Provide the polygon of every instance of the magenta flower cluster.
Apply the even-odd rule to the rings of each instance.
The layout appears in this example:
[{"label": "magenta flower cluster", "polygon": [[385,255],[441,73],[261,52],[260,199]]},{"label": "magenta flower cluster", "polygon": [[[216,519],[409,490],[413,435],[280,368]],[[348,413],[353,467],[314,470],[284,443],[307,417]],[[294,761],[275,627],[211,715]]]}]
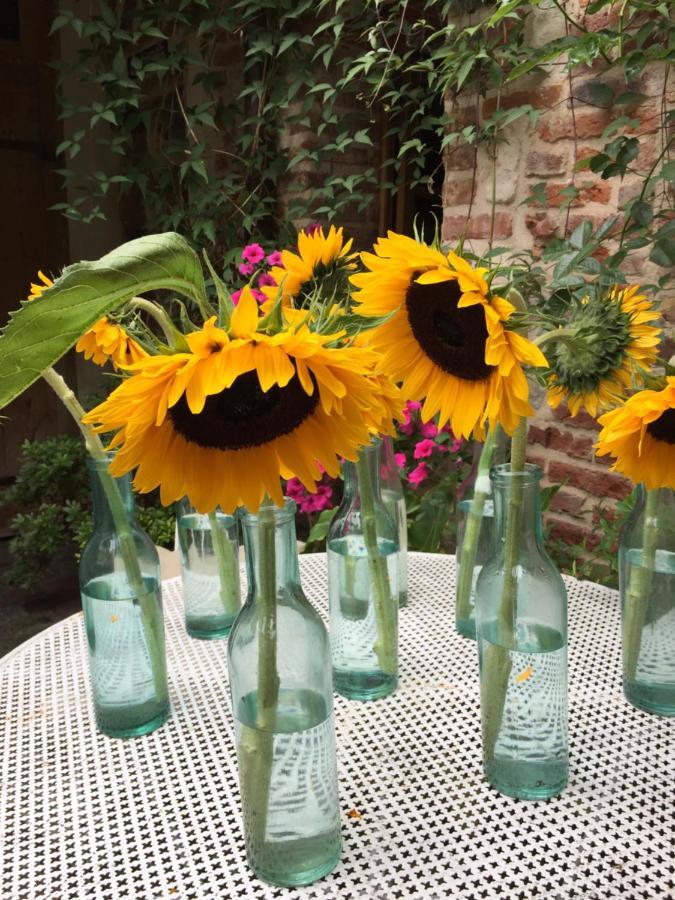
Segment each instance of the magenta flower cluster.
[{"label": "magenta flower cluster", "polygon": [[286,495],[297,503],[299,511],[308,514],[320,512],[331,507],[333,498],[333,488],[331,484],[323,482],[319,484],[315,493],[311,493],[307,490],[299,479],[294,477],[288,480],[286,484]]},{"label": "magenta flower cluster", "polygon": [[[274,278],[266,268],[274,266],[283,268],[283,262],[280,250],[273,250],[268,255],[259,243],[254,242],[244,247],[241,254],[242,261],[238,266],[239,274],[249,279],[257,273],[256,283],[250,287],[254,296],[259,303],[264,302],[266,298],[264,293],[259,289],[265,286],[273,286],[277,284]],[[232,301],[236,306],[244,289],[238,289],[232,293]]]},{"label": "magenta flower cluster", "polygon": [[[432,471],[429,460],[437,454],[450,453],[455,453],[462,447],[462,441],[455,438],[448,425],[439,430],[434,422],[422,422],[420,417],[421,405],[418,401],[408,401],[404,409],[403,420],[399,426],[399,431],[410,438],[417,434],[421,438],[415,442],[412,451],[412,465],[406,476],[409,483],[417,488],[428,479]],[[405,473],[408,461],[405,453],[395,453],[396,464]],[[448,442],[446,435],[450,436],[452,440]]]}]

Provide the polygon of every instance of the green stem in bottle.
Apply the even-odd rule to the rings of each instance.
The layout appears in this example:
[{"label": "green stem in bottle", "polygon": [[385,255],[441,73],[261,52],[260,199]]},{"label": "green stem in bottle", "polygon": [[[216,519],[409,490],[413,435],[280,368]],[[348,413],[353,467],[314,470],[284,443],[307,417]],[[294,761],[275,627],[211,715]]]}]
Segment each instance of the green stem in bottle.
[{"label": "green stem in bottle", "polygon": [[235,556],[234,548],[224,525],[220,520],[216,512],[208,513],[212,543],[219,573],[219,591],[224,610],[229,615],[235,614],[238,610],[240,605],[239,560]]},{"label": "green stem in bottle", "polygon": [[467,620],[471,614],[471,596],[473,584],[473,576],[483,520],[483,514],[486,500],[489,495],[482,487],[489,476],[497,440],[497,433],[501,426],[497,424],[488,431],[480,456],[475,489],[466,523],[464,536],[461,548],[456,597],[456,621]]},{"label": "green stem in bottle", "polygon": [[631,565],[628,585],[624,602],[623,625],[623,645],[624,677],[629,681],[634,680],[639,656],[642,632],[648,607],[655,566],[657,544],[659,531],[658,522],[659,490],[646,490],[643,528],[642,547],[639,564]]},{"label": "green stem in bottle", "polygon": [[379,662],[381,670],[386,674],[395,675],[398,669],[398,655],[396,622],[394,610],[398,605],[398,598],[392,595],[386,559],[382,556],[378,545],[375,506],[375,497],[367,453],[364,449],[359,455],[356,466],[361,504],[361,514],[364,542],[367,555],[373,593],[373,599],[377,630],[377,640],[373,648]]},{"label": "green stem in bottle", "polygon": [[[504,560],[504,577],[497,619],[496,640],[484,646],[482,663],[481,694],[484,752],[487,759],[492,759],[502,720],[511,667],[510,651],[514,648],[514,629],[517,592],[517,578],[516,571],[520,550],[520,537],[523,509],[523,485],[521,479],[514,479],[509,492],[505,533]],[[511,468],[512,473],[523,473],[525,468],[528,423],[527,418],[522,417],[512,439]]]},{"label": "green stem in bottle", "polygon": [[88,451],[92,458],[106,464],[106,468],[96,472],[106,496],[116,533],[128,583],[141,610],[141,622],[144,630],[151,663],[155,688],[159,694],[165,690],[166,674],[164,656],[164,635],[155,632],[151,624],[156,617],[152,615],[152,605],[157,601],[153,592],[149,592],[143,580],[131,526],[123,498],[116,481],[108,472],[109,456],[96,432],[82,421],[85,412],[74,393],[62,377],[51,366],[42,372],[42,377],[54,391],[76,423],[84,439]]},{"label": "green stem in bottle", "polygon": [[260,584],[258,628],[258,679],[256,697],[256,724],[254,728],[244,726],[239,748],[239,756],[242,798],[248,833],[254,844],[263,845],[265,838],[274,749],[273,743],[280,682],[277,666],[277,617],[275,524],[274,507],[266,497],[258,512]]}]

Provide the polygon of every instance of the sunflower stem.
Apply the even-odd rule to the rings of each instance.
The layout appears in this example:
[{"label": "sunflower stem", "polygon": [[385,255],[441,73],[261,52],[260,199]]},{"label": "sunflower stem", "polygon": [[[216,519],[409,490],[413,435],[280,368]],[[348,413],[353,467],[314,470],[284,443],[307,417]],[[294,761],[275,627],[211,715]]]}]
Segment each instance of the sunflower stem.
[{"label": "sunflower stem", "polygon": [[134,297],[129,301],[128,306],[131,309],[140,309],[147,313],[156,323],[160,328],[170,348],[174,350],[184,351],[190,348],[182,333],[175,328],[167,314],[158,304],[141,297]]},{"label": "sunflower stem", "polygon": [[464,538],[462,542],[456,596],[456,623],[469,619],[471,612],[471,596],[473,584],[473,576],[483,519],[484,506],[489,493],[484,487],[491,467],[500,426],[496,424],[489,430],[483,445],[479,462],[475,489],[466,523]]},{"label": "sunflower stem", "polygon": [[556,341],[566,341],[567,343],[574,344],[575,340],[577,340],[575,333],[563,327],[561,327],[544,333],[532,339],[532,343],[541,348],[543,346],[548,343]]},{"label": "sunflower stem", "polygon": [[392,595],[386,558],[382,556],[378,545],[374,490],[372,482],[367,452],[362,451],[355,464],[359,485],[363,534],[370,573],[377,630],[377,640],[373,648],[382,670],[385,674],[396,675],[398,668],[398,647],[396,621],[398,598]]},{"label": "sunflower stem", "polygon": [[[520,549],[520,537],[523,509],[523,483],[518,479],[514,479],[509,495],[505,533],[504,562],[504,576],[498,613],[496,641],[485,648],[482,661],[481,695],[484,753],[487,760],[494,758],[494,751],[501,726],[511,666],[510,652],[513,648],[517,590],[517,566]],[[526,455],[528,420],[522,416],[512,438],[511,473],[524,473]]]},{"label": "sunflower stem", "polygon": [[[96,472],[106,496],[116,533],[128,583],[134,596],[134,600],[141,608],[140,620],[144,631],[151,662],[153,678],[157,692],[162,693],[165,688],[165,673],[163,635],[156,634],[151,625],[153,619],[146,607],[154,602],[154,598],[144,583],[130,521],[117,481],[110,475],[107,467]],[[87,450],[93,459],[109,464],[110,458],[97,433],[82,421],[85,412],[74,393],[59,373],[51,366],[42,372],[43,378],[56,394],[76,423],[84,439]]]},{"label": "sunflower stem", "polygon": [[623,652],[624,678],[629,681],[634,681],[640,652],[641,639],[647,611],[654,572],[659,528],[658,523],[659,489],[646,490],[643,528],[642,549],[639,564],[631,565],[628,587],[626,593],[623,620]]},{"label": "sunflower stem", "polygon": [[273,503],[266,497],[258,512],[259,534],[259,569],[258,664],[258,680],[256,698],[256,719],[255,728],[245,727],[239,749],[242,800],[247,820],[247,826],[252,841],[261,846],[265,838],[272,772],[273,752],[273,742],[280,682],[277,666],[277,618],[275,516]]},{"label": "sunflower stem", "polygon": [[229,615],[236,613],[239,608],[240,602],[239,563],[235,556],[233,545],[227,533],[225,525],[221,523],[216,512],[208,513],[212,543],[219,571],[219,591],[224,610]]}]

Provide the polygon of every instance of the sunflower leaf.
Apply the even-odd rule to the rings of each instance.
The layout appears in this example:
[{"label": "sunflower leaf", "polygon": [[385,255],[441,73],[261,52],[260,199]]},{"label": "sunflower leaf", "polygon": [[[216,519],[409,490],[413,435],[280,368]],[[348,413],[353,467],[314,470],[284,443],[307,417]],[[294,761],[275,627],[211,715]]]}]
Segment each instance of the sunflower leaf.
[{"label": "sunflower leaf", "polygon": [[170,232],[143,237],[124,244],[96,261],[85,261],[67,267],[53,285],[44,291],[40,297],[23,303],[12,315],[0,338],[0,410],[7,405],[38,379],[44,370],[58,361],[95,322],[108,313],[121,307],[133,297],[149,291],[169,288],[202,304],[205,294],[204,280],[198,257],[186,240],[176,233]]}]

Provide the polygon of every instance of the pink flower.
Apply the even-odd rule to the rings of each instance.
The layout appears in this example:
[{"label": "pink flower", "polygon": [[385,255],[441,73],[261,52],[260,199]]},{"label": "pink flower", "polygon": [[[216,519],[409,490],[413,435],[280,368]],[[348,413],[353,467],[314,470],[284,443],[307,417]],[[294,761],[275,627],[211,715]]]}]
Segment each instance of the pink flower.
[{"label": "pink flower", "polygon": [[435,441],[428,439],[423,439],[416,444],[413,455],[415,459],[420,459],[430,457],[437,448]]},{"label": "pink flower", "polygon": [[[414,426],[411,422],[409,416],[404,421],[398,425],[398,431],[401,433],[409,436],[413,434],[414,430]],[[404,410],[404,416],[407,416],[407,415]]]},{"label": "pink flower", "polygon": [[237,305],[239,301],[243,289],[239,289],[231,294],[231,298],[233,305]]},{"label": "pink flower", "polygon": [[321,228],[320,224],[315,222],[306,227],[304,230],[307,235],[310,236],[314,235]]},{"label": "pink flower", "polygon": [[399,468],[404,469],[406,465],[406,458],[405,453],[394,453],[394,459],[396,464]]},{"label": "pink flower", "polygon": [[428,465],[423,460],[408,474],[408,481],[416,487],[426,480],[429,474]]},{"label": "pink flower", "polygon": [[434,422],[429,422],[427,423],[423,423],[420,428],[420,432],[424,438],[434,438],[438,433],[438,428]]},{"label": "pink flower", "polygon": [[308,513],[319,512],[330,507],[333,494],[333,488],[329,485],[319,484],[315,493],[311,493],[307,490],[299,479],[294,477],[288,480],[286,484],[286,494],[297,503],[299,510],[304,513]]},{"label": "pink flower", "polygon": [[281,252],[276,250],[267,256],[267,262],[269,266],[283,267],[283,262]]},{"label": "pink flower", "polygon": [[241,263],[238,267],[238,272],[243,276],[249,276],[253,273],[254,269],[253,264],[249,263]]},{"label": "pink flower", "polygon": [[274,278],[268,273],[262,273],[258,279],[258,287],[269,286],[276,286],[276,282]]},{"label": "pink flower", "polygon": [[247,262],[255,265],[265,258],[265,252],[259,243],[252,243],[244,247],[241,256]]},{"label": "pink flower", "polygon": [[456,453],[461,449],[462,445],[462,440],[460,439],[455,439],[453,443],[449,449],[451,453]]},{"label": "pink flower", "polygon": [[267,298],[260,290],[253,288],[252,293],[256,300],[260,303],[264,302]]}]

